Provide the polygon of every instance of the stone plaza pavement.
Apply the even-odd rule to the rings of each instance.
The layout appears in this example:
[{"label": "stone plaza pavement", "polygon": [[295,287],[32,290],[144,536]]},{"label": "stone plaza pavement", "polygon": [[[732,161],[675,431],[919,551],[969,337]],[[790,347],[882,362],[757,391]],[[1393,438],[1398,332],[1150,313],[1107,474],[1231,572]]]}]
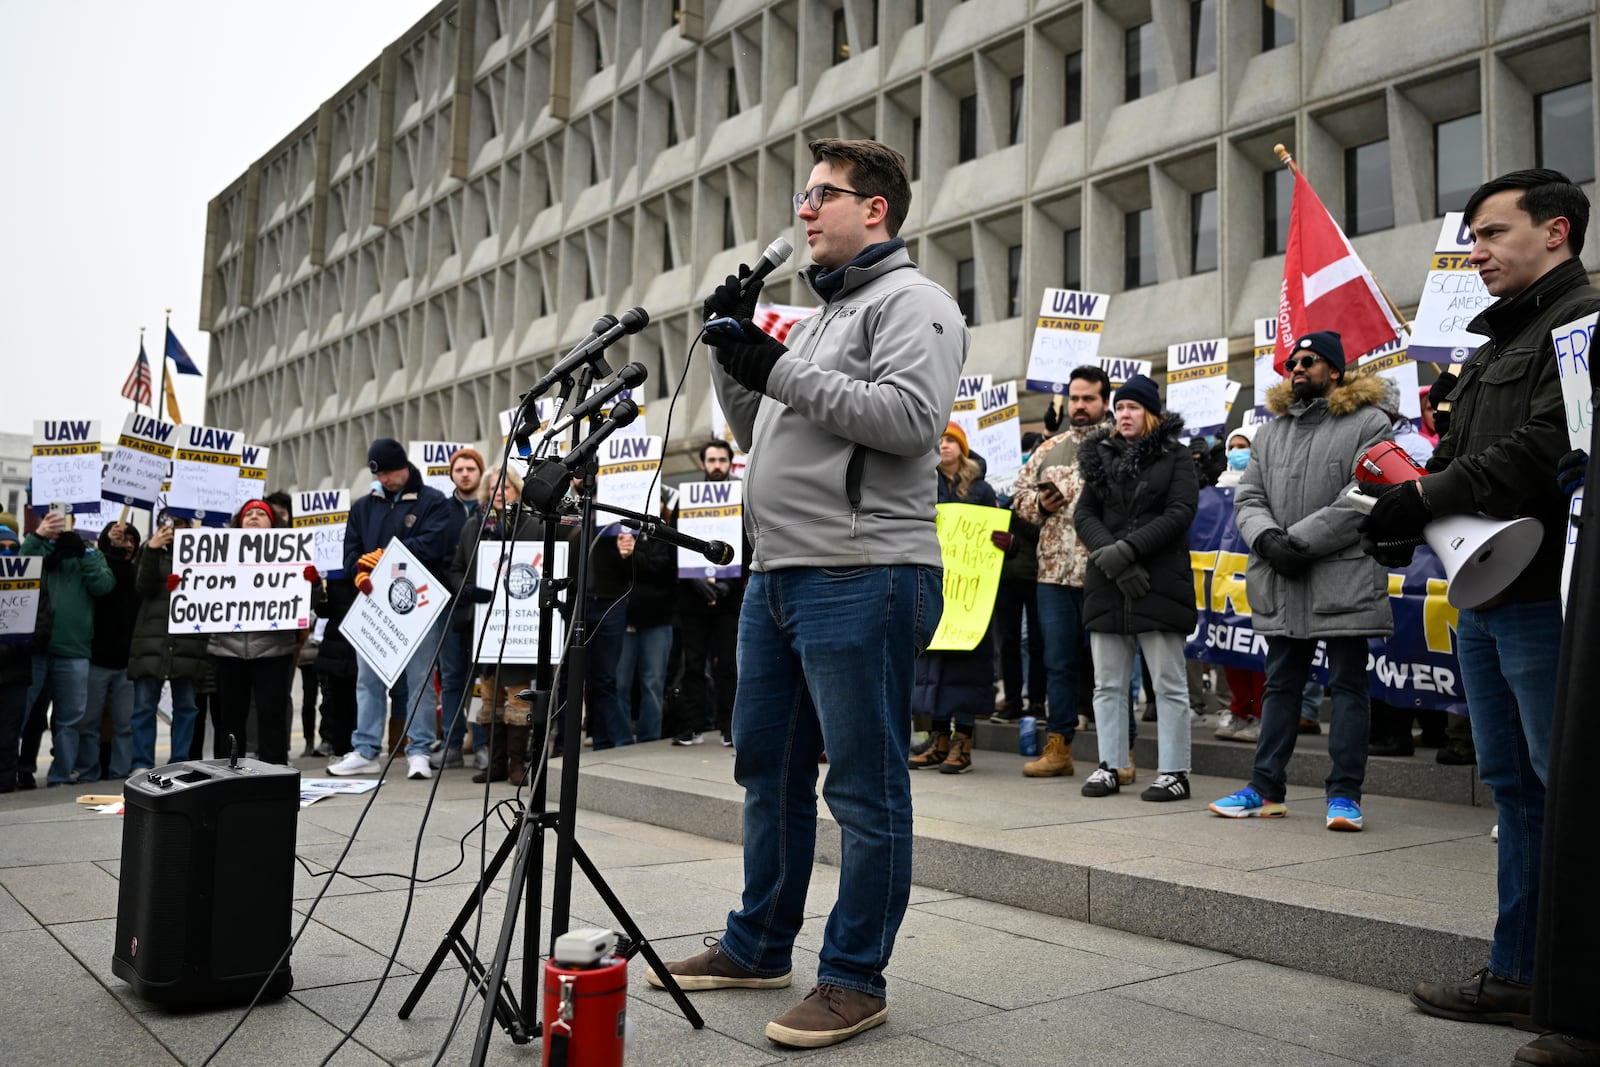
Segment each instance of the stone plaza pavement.
[{"label": "stone plaza pavement", "polygon": [[[1166,805],[1140,803],[1134,790],[1098,801],[1080,797],[1076,779],[1026,780],[1014,753],[984,750],[969,775],[916,774],[916,886],[889,971],[891,1014],[886,1025],[831,1050],[787,1051],[766,1041],[762,1027],[804,994],[814,978],[823,919],[836,892],[837,870],[818,865],[795,958],[794,989],[693,993],[707,1027],[691,1030],[666,994],[644,985],[642,959],[630,968],[631,1065],[711,1064],[1034,1065],[1062,1064],[1503,1065],[1527,1037],[1511,1029],[1444,1022],[1419,1015],[1397,989],[1417,978],[1464,977],[1481,964],[1494,910],[1493,809],[1428,800],[1369,797],[1365,834],[1326,833],[1315,787],[1292,787],[1287,820],[1224,821],[1204,812],[1204,802],[1238,786],[1233,778],[1195,777],[1195,801]],[[387,780],[293,955],[295,990],[284,1000],[257,1008],[214,1064],[315,1064],[325,1059],[371,997],[398,941],[397,959],[371,1013],[331,1063],[434,1063],[462,993],[462,969],[452,960],[405,1023],[395,1013],[477,877],[476,834],[463,867],[416,888],[402,938],[408,891],[400,878],[420,840],[419,877],[434,877],[458,862],[458,841],[482,817],[485,791],[456,770],[434,782]],[[141,1003],[111,971],[122,817],[82,811],[69,787],[0,797],[0,1062],[12,1064],[201,1064],[240,1016],[238,1008],[176,1015]],[[578,839],[664,959],[687,955],[718,933],[742,883],[731,753],[715,744],[683,749],[660,742],[583,756]],[[367,797],[332,797],[300,812],[297,851],[314,872],[326,872],[346,844]],[[572,889],[573,925],[613,925],[605,907],[579,874]],[[465,1021],[440,1062],[467,1063],[479,1000],[467,997]],[[516,1046],[496,1031],[488,1062],[538,1063],[537,1045]],[[487,957],[506,902],[504,873],[490,897],[481,950]],[[296,927],[326,879],[297,870]],[[824,820],[818,860],[837,861],[837,830]],[[302,771],[320,777],[321,761],[300,760]],[[520,975],[520,932],[510,976]],[[504,833],[493,820],[490,849]]]}]

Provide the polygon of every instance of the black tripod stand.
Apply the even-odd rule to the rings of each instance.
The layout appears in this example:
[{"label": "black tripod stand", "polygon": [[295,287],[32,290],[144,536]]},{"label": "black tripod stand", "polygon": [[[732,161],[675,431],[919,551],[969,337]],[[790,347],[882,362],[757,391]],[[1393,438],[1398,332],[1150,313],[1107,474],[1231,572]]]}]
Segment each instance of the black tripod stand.
[{"label": "black tripod stand", "polygon": [[[538,512],[544,522],[538,649],[525,764],[533,778],[528,799],[398,1013],[407,1019],[447,957],[454,954],[485,1002],[477,1026],[471,1064],[483,1064],[492,1027],[498,1023],[518,1045],[530,1042],[542,1032],[538,1017],[541,904],[545,830],[556,831],[556,856],[552,887],[551,952],[570,922],[572,864],[576,864],[627,935],[625,957],[644,956],[693,1028],[703,1028],[703,1020],[575,837],[582,701],[587,669],[585,598],[588,578],[588,548],[594,533],[595,450],[602,439],[637,416],[637,407],[625,399],[563,460],[536,460],[524,487],[523,504]],[[507,859],[514,855],[511,886],[492,961],[486,966],[463,933]],[[571,476],[579,477],[579,531],[570,581],[554,576],[560,501]],[[563,768],[558,808],[547,811],[547,779],[533,738],[544,739],[546,726],[558,711],[564,715]],[[552,661],[552,632],[558,592],[570,592],[571,617],[566,664],[566,699],[564,709],[556,708],[557,681]],[[504,976],[516,923],[519,896],[524,909],[523,964],[519,998]]]}]

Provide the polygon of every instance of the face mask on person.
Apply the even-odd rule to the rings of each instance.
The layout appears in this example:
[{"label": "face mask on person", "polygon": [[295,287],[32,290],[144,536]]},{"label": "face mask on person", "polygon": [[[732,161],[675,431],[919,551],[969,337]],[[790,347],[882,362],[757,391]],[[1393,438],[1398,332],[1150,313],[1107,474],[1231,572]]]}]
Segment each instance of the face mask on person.
[{"label": "face mask on person", "polygon": [[17,543],[13,542],[0,543],[0,556],[18,556],[19,550]]},{"label": "face mask on person", "polygon": [[1226,451],[1229,468],[1236,471],[1244,471],[1247,467],[1250,454],[1250,448],[1234,448]]}]

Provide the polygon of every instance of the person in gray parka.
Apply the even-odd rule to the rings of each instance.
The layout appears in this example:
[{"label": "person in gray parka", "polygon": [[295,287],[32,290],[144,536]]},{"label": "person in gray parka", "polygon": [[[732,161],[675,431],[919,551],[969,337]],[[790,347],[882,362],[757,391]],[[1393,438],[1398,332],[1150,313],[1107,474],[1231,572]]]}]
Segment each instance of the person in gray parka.
[{"label": "person in gray parka", "polygon": [[1359,527],[1364,517],[1346,497],[1357,458],[1380,441],[1393,440],[1391,421],[1379,406],[1383,395],[1382,380],[1370,375],[1348,376],[1340,336],[1323,330],[1299,338],[1285,370],[1291,378],[1269,390],[1267,406],[1278,417],[1257,431],[1252,454],[1235,494],[1235,523],[1252,552],[1245,577],[1254,630],[1267,637],[1266,680],[1254,768],[1249,786],[1210,805],[1212,812],[1229,817],[1285,815],[1285,771],[1297,738],[1301,698],[1320,639],[1326,644],[1333,707],[1328,746],[1333,768],[1326,780],[1328,829],[1361,830],[1360,795],[1366,769],[1371,707],[1366,676],[1369,637],[1390,635],[1393,628],[1385,571],[1361,550]]}]

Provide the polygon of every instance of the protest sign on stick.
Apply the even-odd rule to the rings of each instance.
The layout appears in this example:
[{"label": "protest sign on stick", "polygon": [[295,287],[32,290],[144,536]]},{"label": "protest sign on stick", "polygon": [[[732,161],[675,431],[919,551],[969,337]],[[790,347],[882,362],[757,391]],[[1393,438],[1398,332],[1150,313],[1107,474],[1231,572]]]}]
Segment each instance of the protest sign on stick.
[{"label": "protest sign on stick", "polygon": [[239,475],[244,444],[240,432],[197,425],[179,425],[177,430],[171,477],[165,506],[173,517],[199,520],[204,526],[225,527],[238,507]]},{"label": "protest sign on stick", "polygon": [[102,499],[120,507],[154,509],[170,464],[178,426],[134,412],[127,416],[115,450],[107,459],[102,487]]},{"label": "protest sign on stick", "polygon": [[55,504],[65,505],[70,513],[98,511],[101,498],[102,462],[99,421],[81,420],[35,420],[32,450],[31,499],[34,512],[43,516]]},{"label": "protest sign on stick", "polygon": [[421,472],[424,483],[448,496],[454,493],[456,488],[451,476],[451,458],[457,451],[473,446],[468,442],[432,441],[410,441],[407,447],[408,459]]},{"label": "protest sign on stick", "polygon": [[[544,556],[542,542],[522,541],[503,542],[486,540],[480,545],[475,582],[479,588],[494,591],[491,602],[474,604],[473,648],[479,651],[481,661],[525,664],[539,662],[540,600],[538,594],[543,576]],[[555,543],[553,575],[559,580],[567,577],[568,546],[564,541]],[[564,619],[558,611],[552,614],[551,648],[559,649],[565,640]]]},{"label": "protest sign on stick", "polygon": [[[1591,445],[1594,423],[1593,392],[1589,361],[1593,334],[1600,314],[1591,314],[1556,328],[1552,335],[1566,416],[1570,448],[1587,450]],[[1563,605],[1565,609],[1578,536],[1579,518],[1587,485],[1571,494],[1561,586]]]},{"label": "protest sign on stick", "polygon": [[1039,392],[1066,393],[1071,372],[1077,365],[1098,364],[1098,351],[1109,302],[1108,295],[1047,287],[1044,292],[1033,338],[1026,374],[1026,388]]},{"label": "protest sign on stick", "polygon": [[681,533],[704,541],[720,541],[732,547],[735,555],[728,564],[719,566],[707,560],[702,553],[683,547],[677,549],[678,576],[684,579],[716,579],[737,578],[741,572],[742,548],[742,483],[732,479],[714,482],[689,482],[680,486],[678,529]]},{"label": "protest sign on stick", "polygon": [[423,646],[430,630],[452,596],[396,537],[385,546],[377,568],[372,573],[372,592],[358,596],[339,628],[354,649],[389,687],[394,684],[413,655],[431,655],[432,650]]},{"label": "protest sign on stick", "polygon": [[986,479],[997,492],[1009,495],[1022,464],[1020,419],[1016,382],[1008,381],[985,388],[979,396],[977,426],[968,435],[970,450],[983,457],[987,465]]},{"label": "protest sign on stick", "polygon": [[1168,347],[1166,408],[1183,416],[1186,433],[1191,437],[1221,432],[1227,420],[1227,377],[1228,343],[1226,338],[1178,343]]},{"label": "protest sign on stick", "polygon": [[[662,439],[656,436],[622,437],[614,435],[601,442],[595,497],[597,503],[608,504],[653,516],[659,513],[654,497],[655,488],[659,483],[659,470],[662,453]],[[602,526],[610,521],[602,511],[597,520]]]},{"label": "protest sign on stick", "polygon": [[0,556],[0,645],[30,643],[33,639],[41,593],[44,556]]},{"label": "protest sign on stick", "polygon": [[267,492],[266,486],[270,454],[270,448],[246,443],[242,445],[238,483],[236,487],[237,495],[236,507],[240,508],[249,501],[255,499],[264,499]]},{"label": "protest sign on stick", "polygon": [[1449,212],[1443,219],[1412,326],[1409,351],[1412,359],[1440,363],[1463,363],[1487,338],[1470,332],[1466,328],[1476,316],[1496,300],[1487,290],[1476,269],[1468,260],[1474,243],[1462,212]]},{"label": "protest sign on stick", "polygon": [[351,503],[351,494],[349,490],[302,492],[296,494],[292,528],[299,530],[308,530],[313,534],[312,551],[312,562],[323,578],[336,579],[344,577],[343,568],[344,539]]}]

